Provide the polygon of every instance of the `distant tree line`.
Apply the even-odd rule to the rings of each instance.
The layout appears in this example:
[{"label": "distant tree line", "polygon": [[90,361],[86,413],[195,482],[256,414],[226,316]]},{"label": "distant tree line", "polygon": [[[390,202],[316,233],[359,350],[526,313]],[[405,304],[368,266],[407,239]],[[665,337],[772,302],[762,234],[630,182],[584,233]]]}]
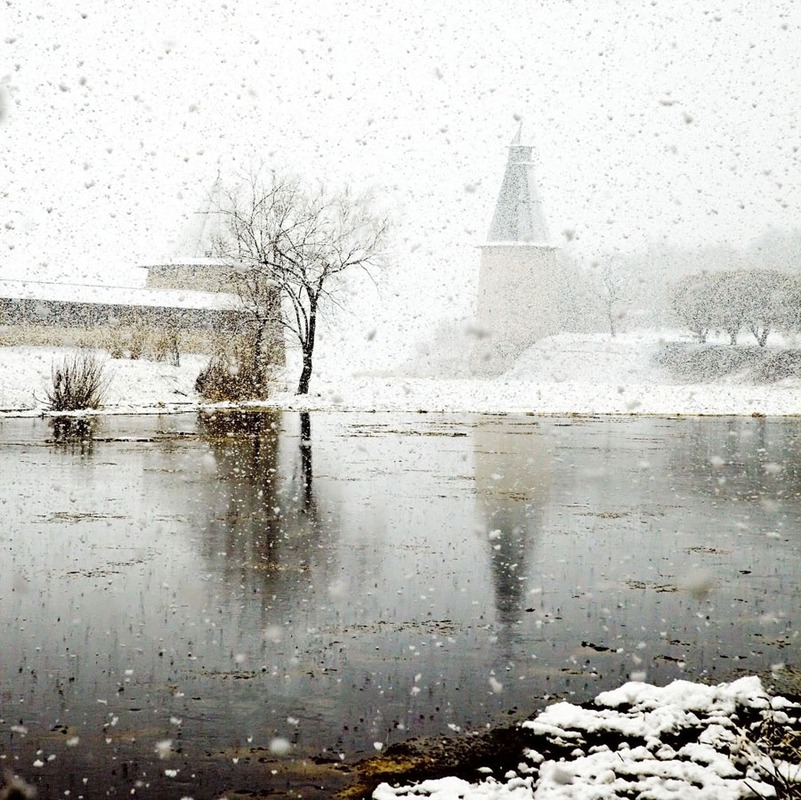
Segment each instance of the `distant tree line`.
[{"label": "distant tree line", "polygon": [[728,335],[731,344],[735,345],[742,330],[751,333],[763,348],[772,330],[795,330],[801,327],[801,279],[789,274],[773,270],[741,269],[711,273],[704,273],[686,277],[672,286],[672,306],[679,320],[697,336],[700,342],[705,342],[710,332],[720,331]]}]

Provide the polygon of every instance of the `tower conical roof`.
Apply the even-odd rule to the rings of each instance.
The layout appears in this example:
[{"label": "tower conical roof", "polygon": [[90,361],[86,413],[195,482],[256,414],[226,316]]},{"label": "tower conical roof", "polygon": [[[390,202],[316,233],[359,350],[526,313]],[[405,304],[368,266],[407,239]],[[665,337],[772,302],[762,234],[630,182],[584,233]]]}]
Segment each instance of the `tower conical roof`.
[{"label": "tower conical roof", "polygon": [[172,261],[200,260],[213,257],[214,245],[215,238],[223,232],[224,217],[220,212],[222,193],[222,187],[219,163],[216,178],[206,198],[202,208],[192,214],[172,253]]},{"label": "tower conical roof", "polygon": [[522,121],[509,147],[509,153],[505,172],[488,236],[488,242],[516,242],[546,244],[549,239],[534,176],[533,146],[521,144]]}]

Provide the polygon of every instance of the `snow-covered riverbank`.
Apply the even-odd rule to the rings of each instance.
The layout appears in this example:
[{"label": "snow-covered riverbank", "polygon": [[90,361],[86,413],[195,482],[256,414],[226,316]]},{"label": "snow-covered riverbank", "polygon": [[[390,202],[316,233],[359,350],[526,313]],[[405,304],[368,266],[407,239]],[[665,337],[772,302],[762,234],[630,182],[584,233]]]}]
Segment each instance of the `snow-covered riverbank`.
[{"label": "snow-covered riverbank", "polygon": [[[432,800],[524,800],[611,800],[624,797],[649,798],[653,800],[744,800],[751,797],[773,797],[775,784],[794,783],[801,792],[799,706],[781,696],[769,696],[758,677],[749,676],[713,687],[681,680],[660,688],[641,682],[628,682],[616,690],[600,693],[592,703],[581,706],[565,702],[556,703],[521,726],[531,739],[521,752],[516,766],[497,776],[489,766],[478,769],[476,779],[447,777],[394,786],[385,781],[373,793],[375,800],[394,800],[398,798],[428,798]],[[780,740],[790,744],[784,750],[776,745]]]},{"label": "snow-covered riverbank", "polygon": [[[770,384],[755,384],[738,375],[717,383],[680,383],[666,374],[653,358],[662,340],[656,332],[620,336],[563,334],[540,342],[525,353],[505,375],[492,379],[407,377],[402,367],[392,374],[367,374],[355,355],[344,352],[319,359],[311,394],[302,397],[278,387],[268,402],[272,406],[289,409],[314,409],[553,414],[748,415],[783,416],[801,414],[801,384],[794,378]],[[195,409],[202,401],[193,388],[195,379],[207,360],[202,356],[186,355],[179,367],[141,360],[106,360],[106,370],[110,381],[103,408],[108,413],[148,413]],[[63,355],[63,351],[44,348],[13,347],[0,349],[0,414],[41,414],[52,367]],[[290,364],[283,381],[292,388],[295,374]]]}]

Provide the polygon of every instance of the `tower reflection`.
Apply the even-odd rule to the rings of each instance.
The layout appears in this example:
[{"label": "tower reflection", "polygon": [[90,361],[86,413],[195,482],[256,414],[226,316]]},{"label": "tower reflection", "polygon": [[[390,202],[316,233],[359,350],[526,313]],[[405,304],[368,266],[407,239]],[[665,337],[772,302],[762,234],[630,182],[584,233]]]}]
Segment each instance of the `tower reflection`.
[{"label": "tower reflection", "polygon": [[533,585],[532,560],[543,518],[543,510],[550,493],[551,455],[543,435],[531,421],[516,424],[506,419],[497,421],[491,420],[481,423],[475,430],[475,478],[479,512],[485,526],[494,589],[497,617],[508,645],[512,640],[514,626],[524,613],[526,593]]}]

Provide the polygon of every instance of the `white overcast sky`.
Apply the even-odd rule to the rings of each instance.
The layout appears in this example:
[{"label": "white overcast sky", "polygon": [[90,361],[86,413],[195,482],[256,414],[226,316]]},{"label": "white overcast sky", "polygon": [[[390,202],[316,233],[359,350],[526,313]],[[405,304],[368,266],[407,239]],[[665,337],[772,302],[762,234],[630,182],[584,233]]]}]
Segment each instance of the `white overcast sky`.
[{"label": "white overcast sky", "polygon": [[191,212],[200,206],[221,161],[223,176],[257,162],[338,183],[375,184],[397,214],[398,263],[411,278],[423,266],[438,285],[457,284],[478,269],[475,247],[486,234],[516,118],[523,117],[525,136],[537,147],[540,190],[554,243],[575,231],[572,249],[588,258],[616,249],[641,250],[660,238],[688,246],[710,240],[744,244],[770,227],[793,228],[801,216],[801,157],[798,125],[801,106],[801,3],[610,0],[405,0],[401,3],[354,0],[213,1],[209,0],[6,0],[2,14],[3,172],[0,202],[3,241],[0,278],[33,273],[120,282],[131,265],[171,255]]}]

